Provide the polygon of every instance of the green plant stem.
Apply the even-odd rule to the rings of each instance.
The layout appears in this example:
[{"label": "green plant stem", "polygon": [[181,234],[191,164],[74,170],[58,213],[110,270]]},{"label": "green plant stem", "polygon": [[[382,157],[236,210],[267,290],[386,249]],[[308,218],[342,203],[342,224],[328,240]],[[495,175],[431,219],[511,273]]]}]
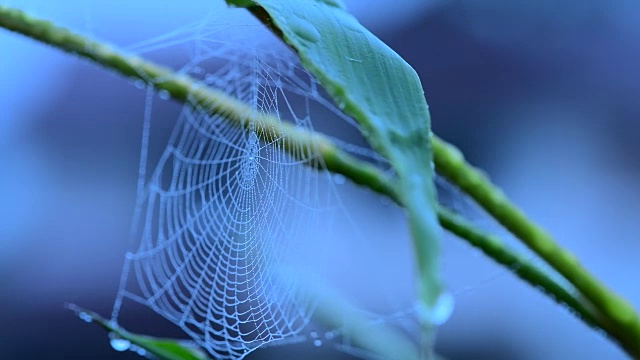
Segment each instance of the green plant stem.
[{"label": "green plant stem", "polygon": [[452,233],[465,240],[474,247],[478,248],[486,255],[490,257],[500,264],[508,268],[515,274],[523,280],[535,287],[541,287],[541,290],[559,303],[567,305],[580,318],[588,325],[594,328],[602,329],[602,327],[586,306],[576,298],[567,290],[530,262],[520,255],[511,250],[497,238],[483,233],[477,230],[458,215],[444,209],[440,209],[439,214],[439,219],[442,226]]},{"label": "green plant stem", "polygon": [[603,325],[612,336],[616,337],[627,351],[636,358],[640,358],[640,319],[631,305],[625,300],[614,293],[585,269],[575,256],[557,244],[548,233],[532,222],[479,170],[467,163],[462,153],[455,147],[434,136],[432,140],[436,170],[470,196],[501,224],[569,281],[594,308]]},{"label": "green plant stem", "polygon": [[255,111],[251,107],[221,91],[206,86],[187,76],[175,74],[171,69],[144,60],[136,56],[125,55],[107,45],[89,39],[46,21],[30,17],[21,11],[0,6],[0,27],[19,33],[62,50],[82,57],[131,79],[140,80],[160,91],[165,91],[175,100],[192,106],[213,115],[220,115],[233,126],[247,128],[252,121],[256,127],[256,131],[264,142],[269,143],[282,137],[285,149],[289,154],[299,159],[307,159],[319,152],[323,163],[322,166],[333,172],[343,174],[359,185],[365,185],[376,192],[390,196],[397,201],[397,197],[388,180],[380,176],[375,166],[359,161],[343,152],[325,136],[315,133],[311,133]]},{"label": "green plant stem", "polygon": [[[209,88],[187,76],[175,74],[171,69],[154,64],[135,56],[127,56],[108,46],[71,32],[46,21],[31,17],[18,10],[0,6],[0,27],[19,33],[64,51],[78,55],[126,77],[141,80],[160,91],[166,91],[175,100],[223,117],[233,126],[247,127],[250,121],[254,121],[264,142],[284,135],[285,150],[295,157],[306,158],[313,152],[319,155],[325,169],[343,175],[352,181],[391,198],[398,204],[402,205],[391,181],[376,168],[343,152],[325,136],[304,131],[265,115],[258,114],[245,104],[219,90]],[[580,266],[577,277],[570,267],[579,265],[574,259],[561,249],[543,232],[533,225],[513,206],[478,171],[467,164],[462,156],[455,148],[434,137],[433,144],[436,169],[469,194],[519,238],[544,239],[534,243],[533,249],[545,254],[543,258],[564,271],[560,273],[572,282],[600,311],[595,318],[581,301],[532,265],[528,265],[495,239],[481,233],[448,212],[440,210],[438,214],[440,224],[446,229],[480,249],[499,263],[505,265],[520,277],[568,307],[590,326],[600,326],[632,355],[640,358],[640,339],[637,321],[631,308],[589,276]],[[306,154],[296,153],[294,149],[308,149]],[[603,303],[592,300],[604,298]],[[552,259],[560,257],[561,261]]]}]

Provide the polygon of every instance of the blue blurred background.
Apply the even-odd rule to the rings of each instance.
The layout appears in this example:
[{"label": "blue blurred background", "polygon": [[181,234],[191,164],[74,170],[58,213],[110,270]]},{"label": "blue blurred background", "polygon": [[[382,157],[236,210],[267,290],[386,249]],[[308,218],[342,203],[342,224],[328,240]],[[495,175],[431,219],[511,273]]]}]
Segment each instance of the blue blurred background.
[{"label": "blue blurred background", "polygon": [[[640,128],[640,42],[640,3],[628,0],[558,1],[493,0],[369,1],[345,1],[356,16],[416,68],[422,78],[436,134],[460,146],[472,163],[484,168],[529,215],[543,225],[599,277],[640,309],[640,241],[636,240],[640,229],[640,142],[636,141]],[[145,93],[128,82],[87,63],[6,31],[0,31],[0,286],[0,358],[139,358],[133,353],[115,354],[101,330],[80,322],[62,306],[71,301],[108,315],[116,294],[134,206]],[[444,278],[456,297],[456,311],[440,332],[438,350],[451,359],[622,359],[624,354],[600,335],[584,327],[567,312],[456,239],[444,237]],[[166,33],[211,11],[213,0],[193,0],[158,4],[152,1],[80,1],[0,0],[0,4],[16,7],[103,40],[123,46]],[[402,214],[361,191],[355,190],[346,198],[392,229],[403,229]],[[330,348],[307,345],[259,350],[248,358],[297,357],[339,358]],[[180,107],[159,100],[154,106],[154,131],[169,133]],[[150,315],[140,319],[149,332],[167,324]],[[494,224],[474,212],[474,220],[488,231],[499,231]],[[174,66],[173,58],[157,58],[161,62]],[[407,265],[388,263],[390,269]]]}]

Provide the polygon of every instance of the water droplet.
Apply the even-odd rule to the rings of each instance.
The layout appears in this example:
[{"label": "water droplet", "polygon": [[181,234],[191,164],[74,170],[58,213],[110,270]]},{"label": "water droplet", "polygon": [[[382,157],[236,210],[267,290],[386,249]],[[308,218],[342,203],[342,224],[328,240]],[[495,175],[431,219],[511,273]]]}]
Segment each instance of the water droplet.
[{"label": "water droplet", "polygon": [[131,344],[129,340],[119,338],[115,337],[111,337],[110,344],[113,349],[120,352],[128,350],[130,348]]},{"label": "water droplet", "polygon": [[328,340],[332,340],[335,336],[334,332],[330,331],[325,334],[325,338]]},{"label": "water droplet", "polygon": [[317,347],[321,346],[322,344],[322,340],[318,339],[317,339],[313,341],[313,344]]},{"label": "water droplet", "polygon": [[318,42],[321,38],[320,34],[316,28],[309,22],[305,19],[297,18],[293,17],[289,22],[289,25],[292,31],[301,39],[308,42]]},{"label": "water droplet", "polygon": [[88,314],[84,312],[80,312],[78,315],[79,318],[84,321],[88,323],[92,322],[93,321],[92,317]]},{"label": "water droplet", "polygon": [[443,292],[438,298],[435,305],[430,309],[421,302],[417,306],[417,314],[422,321],[432,325],[437,326],[444,324],[450,317],[453,311],[455,302],[453,295],[447,292]]},{"label": "water droplet", "polygon": [[346,106],[347,105],[343,102],[340,102],[339,105],[338,105],[341,110],[343,110]]},{"label": "water droplet", "polygon": [[158,92],[158,96],[163,100],[168,100],[170,97],[170,95],[168,91],[166,90],[161,90]]},{"label": "water droplet", "polygon": [[143,348],[140,347],[136,349],[136,353],[141,356],[146,356],[147,354],[146,350]]},{"label": "water droplet", "polygon": [[311,331],[310,333],[310,337],[315,339],[318,338],[318,335],[316,331]]},{"label": "water droplet", "polygon": [[451,293],[445,292],[440,295],[433,309],[432,318],[432,323],[436,325],[441,325],[445,323],[450,317],[453,311],[455,303],[454,297]]},{"label": "water droplet", "polygon": [[143,80],[139,79],[134,81],[134,86],[139,89],[144,89],[146,84],[145,83]]},{"label": "water droplet", "polygon": [[334,174],[333,176],[333,180],[335,184],[340,185],[341,185],[345,184],[346,180],[346,178],[341,174]]}]

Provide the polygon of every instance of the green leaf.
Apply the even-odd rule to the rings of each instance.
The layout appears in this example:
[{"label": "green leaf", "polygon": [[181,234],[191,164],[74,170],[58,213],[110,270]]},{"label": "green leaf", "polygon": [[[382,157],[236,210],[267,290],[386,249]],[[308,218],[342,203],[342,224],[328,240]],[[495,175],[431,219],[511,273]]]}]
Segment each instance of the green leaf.
[{"label": "green leaf", "polygon": [[436,202],[431,144],[430,117],[420,81],[415,71],[396,53],[359,23],[353,16],[348,13],[339,1],[329,0],[255,0],[248,7],[246,1],[226,0],[233,6],[244,6],[268,26],[299,54],[302,65],[316,77],[343,111],[354,118],[361,126],[362,132],[373,147],[390,161],[397,175],[396,187],[408,214],[418,262],[420,278],[420,294],[427,318],[438,301],[441,289],[437,267],[439,227],[436,215]]},{"label": "green leaf", "polygon": [[123,328],[112,322],[108,321],[96,313],[86,310],[74,304],[71,304],[67,307],[76,314],[80,319],[97,324],[109,333],[112,341],[115,339],[125,341],[132,345],[142,349],[147,353],[164,360],[205,360],[209,359],[206,354],[187,341],[159,338],[135,334],[127,331]]}]

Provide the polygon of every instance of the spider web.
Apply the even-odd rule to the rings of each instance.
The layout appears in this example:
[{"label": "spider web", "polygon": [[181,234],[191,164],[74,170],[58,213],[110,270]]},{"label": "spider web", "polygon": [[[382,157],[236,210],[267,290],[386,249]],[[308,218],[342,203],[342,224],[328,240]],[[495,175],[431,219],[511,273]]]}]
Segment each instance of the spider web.
[{"label": "spider web", "polygon": [[[331,222],[340,206],[334,184],[345,181],[322,170],[323,164],[314,149],[300,148],[293,151],[294,157],[285,151],[282,130],[258,128],[253,123],[246,129],[231,126],[224,118],[190,106],[183,107],[164,151],[147,176],[153,92],[148,89],[136,211],[132,233],[136,244],[126,256],[120,288],[113,310],[113,319],[117,321],[123,304],[127,299],[145,305],[177,325],[199,345],[219,359],[240,359],[263,344],[295,341],[311,319],[316,303],[304,285],[309,271],[301,254],[316,249],[331,233]],[[177,72],[196,78],[208,86],[222,90],[249,105],[259,114],[274,116],[281,121],[312,132],[311,120],[323,121],[328,117],[337,118],[353,131],[357,126],[326,98],[315,79],[298,64],[296,56],[252,18],[235,18],[222,22],[209,18],[148,41],[129,46],[128,51],[147,56],[157,52],[190,53],[185,65]],[[335,140],[343,149],[359,157],[384,166],[385,161],[369,150]]]}]

